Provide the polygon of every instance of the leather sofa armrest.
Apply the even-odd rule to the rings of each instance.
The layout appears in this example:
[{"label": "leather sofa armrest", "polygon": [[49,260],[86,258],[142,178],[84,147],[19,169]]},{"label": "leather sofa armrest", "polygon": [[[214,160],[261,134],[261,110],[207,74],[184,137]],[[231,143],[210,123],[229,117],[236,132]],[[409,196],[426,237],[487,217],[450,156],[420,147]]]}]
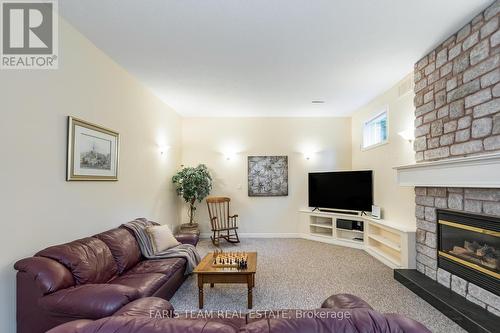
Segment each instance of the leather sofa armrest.
[{"label": "leather sofa armrest", "polygon": [[54,260],[43,257],[31,257],[20,260],[14,264],[14,268],[20,272],[27,273],[32,276],[34,281],[44,295],[76,285],[74,279],[70,271],[65,266]]},{"label": "leather sofa armrest", "polygon": [[349,294],[336,294],[329,297],[322,303],[321,308],[338,309],[359,309],[361,308],[373,310],[371,306],[363,300],[355,295]]},{"label": "leather sofa armrest", "polygon": [[180,243],[185,244],[190,244],[194,246],[196,246],[199,240],[199,236],[195,234],[189,233],[181,233],[183,234],[179,234],[175,235],[175,237]]},{"label": "leather sofa armrest", "polygon": [[76,319],[98,319],[103,317],[110,316],[127,304],[139,297],[139,293],[136,289],[126,286],[115,284],[87,284],[61,290],[51,294],[44,296],[39,299],[39,305],[48,312],[67,317],[72,317]]},{"label": "leather sofa armrest", "polygon": [[145,298],[141,298],[129,303],[116,312],[113,316],[124,316],[143,317],[156,318],[173,317],[174,308],[171,303],[164,299],[156,297],[147,297]]},{"label": "leather sofa armrest", "polygon": [[88,324],[93,322],[92,320],[82,319],[81,320],[77,320],[73,321],[63,324],[51,329],[45,333],[77,333],[79,329],[83,328],[84,327]]}]

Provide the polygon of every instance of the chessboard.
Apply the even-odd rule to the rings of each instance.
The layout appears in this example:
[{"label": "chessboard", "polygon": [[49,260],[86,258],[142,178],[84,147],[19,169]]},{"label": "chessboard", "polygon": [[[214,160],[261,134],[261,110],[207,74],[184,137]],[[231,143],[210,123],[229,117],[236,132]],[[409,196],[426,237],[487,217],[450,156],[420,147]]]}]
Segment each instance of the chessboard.
[{"label": "chessboard", "polygon": [[245,252],[214,252],[213,258],[212,267],[218,267],[222,268],[226,267],[228,268],[233,267],[243,269],[248,266],[248,254]]}]

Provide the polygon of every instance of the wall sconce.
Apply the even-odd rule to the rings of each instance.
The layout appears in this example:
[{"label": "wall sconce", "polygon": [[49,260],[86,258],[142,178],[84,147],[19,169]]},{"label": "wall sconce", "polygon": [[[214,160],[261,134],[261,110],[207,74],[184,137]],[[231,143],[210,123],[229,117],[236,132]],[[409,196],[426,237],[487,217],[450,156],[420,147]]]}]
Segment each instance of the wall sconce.
[{"label": "wall sconce", "polygon": [[170,146],[166,145],[159,145],[158,150],[159,148],[160,155],[164,156],[163,155],[170,149]]},{"label": "wall sconce", "polygon": [[227,161],[236,160],[238,160],[238,155],[242,153],[244,151],[244,147],[240,144],[237,142],[233,142],[233,140],[228,139],[228,142],[222,144],[218,151],[218,153],[222,155],[223,159]]},{"label": "wall sconce", "polygon": [[316,155],[321,152],[321,149],[314,138],[312,139],[308,139],[298,145],[297,150],[296,152],[302,155],[304,159],[308,161],[316,159]]},{"label": "wall sconce", "polygon": [[225,152],[224,155],[225,160],[229,161],[230,160],[234,159],[236,157],[236,153],[234,152]]},{"label": "wall sconce", "polygon": [[397,134],[401,136],[401,137],[411,143],[412,142],[413,142],[415,138],[414,137],[414,133],[413,128],[409,128],[407,129],[402,131]]},{"label": "wall sconce", "polygon": [[312,160],[319,151],[316,149],[312,147],[310,147],[302,150],[302,154],[305,160],[310,161],[308,160]]}]

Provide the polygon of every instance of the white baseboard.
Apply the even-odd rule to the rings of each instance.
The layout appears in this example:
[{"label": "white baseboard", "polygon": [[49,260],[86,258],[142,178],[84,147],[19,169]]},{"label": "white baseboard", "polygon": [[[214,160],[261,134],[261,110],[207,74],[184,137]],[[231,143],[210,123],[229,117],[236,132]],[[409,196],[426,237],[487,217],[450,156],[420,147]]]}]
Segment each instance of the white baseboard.
[{"label": "white baseboard", "polygon": [[[241,239],[248,239],[252,238],[269,239],[275,238],[276,239],[282,238],[299,239],[303,239],[321,242],[336,245],[351,247],[351,248],[364,249],[364,243],[358,244],[352,242],[332,239],[331,237],[325,237],[312,235],[304,233],[237,233]],[[201,233],[200,236],[201,239],[210,239],[210,236],[212,236],[212,233]]]},{"label": "white baseboard", "polygon": [[[303,235],[299,233],[238,233],[239,238],[303,238]],[[209,239],[212,234],[213,233],[201,233],[199,238],[205,239]]]}]

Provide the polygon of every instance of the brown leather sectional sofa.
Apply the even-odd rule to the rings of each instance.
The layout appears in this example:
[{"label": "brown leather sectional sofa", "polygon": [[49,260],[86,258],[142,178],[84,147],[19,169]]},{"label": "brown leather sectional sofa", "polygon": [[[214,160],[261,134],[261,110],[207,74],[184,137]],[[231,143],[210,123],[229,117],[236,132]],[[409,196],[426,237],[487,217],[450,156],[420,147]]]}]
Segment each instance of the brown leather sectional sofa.
[{"label": "brown leather sectional sofa", "polygon": [[[52,246],[37,253],[32,257],[20,260],[15,265],[17,272],[17,333],[42,333],[61,324],[79,319],[98,319],[110,316],[132,301],[142,298],[153,296],[169,300],[185,280],[185,259],[177,258],[153,260],[146,260],[142,256],[137,242],[129,230],[120,227],[99,234],[60,245]],[[196,245],[199,238],[191,233],[175,236],[180,242]]]}]

